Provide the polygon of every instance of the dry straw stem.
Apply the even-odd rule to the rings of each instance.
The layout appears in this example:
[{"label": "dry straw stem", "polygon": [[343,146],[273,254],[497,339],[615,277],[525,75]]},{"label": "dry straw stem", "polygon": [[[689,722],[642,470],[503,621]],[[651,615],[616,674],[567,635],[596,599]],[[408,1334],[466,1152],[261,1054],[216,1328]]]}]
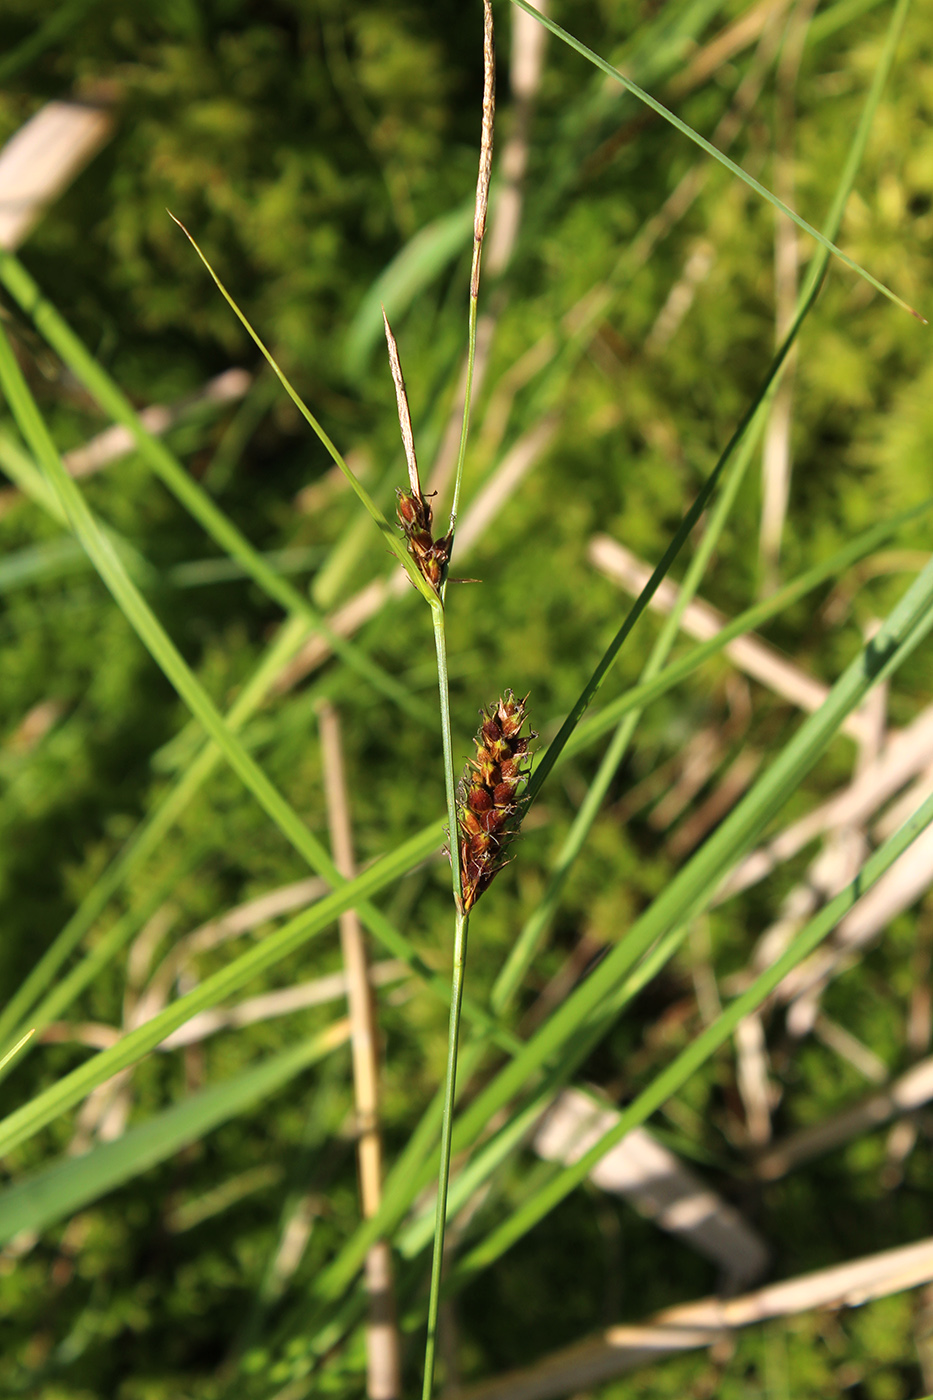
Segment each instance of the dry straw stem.
[{"label": "dry straw stem", "polygon": [[411,492],[415,498],[424,499],[417,464],[410,410],[404,378],[401,366],[397,343],[383,306],[382,311],[390,365],[396,396],[401,435],[408,469]]},{"label": "dry straw stem", "polygon": [[[140,411],[139,420],[147,432],[155,436],[162,436],[179,424],[184,422],[204,406],[222,407],[242,400],[252,384],[252,376],[245,369],[231,368],[212,378],[198,391],[167,405],[156,404]],[[136,439],[125,425],[115,424],[97,434],[82,445],[63,454],[62,461],[67,472],[77,479],[95,474],[136,450]],[[21,496],[21,490],[16,487],[0,489],[0,513]]]},{"label": "dry straw stem", "polygon": [[[523,210],[523,182],[527,164],[534,103],[541,76],[547,31],[525,12],[512,8],[512,44],[509,87],[513,99],[512,128],[502,149],[498,192],[484,245],[487,277],[500,278],[508,266],[518,237]],[[470,367],[470,356],[467,350],[460,372],[452,409],[430,474],[429,487],[431,492],[443,493],[456,466],[462,432],[461,404],[464,400]],[[488,367],[496,326],[505,303],[505,290],[501,288],[491,307],[478,317],[472,371],[472,392],[475,397],[481,390]],[[463,527],[458,532],[458,556],[463,550]]]},{"label": "dry straw stem", "polygon": [[495,51],[491,0],[484,0],[484,88],[482,113],[481,146],[474,215],[474,244],[470,288],[470,297],[474,301],[478,298],[482,247],[486,229],[492,161],[495,106]]},{"label": "dry straw stem", "polygon": [[[829,688],[808,675],[797,665],[790,662],[769,644],[754,636],[744,636],[727,643],[723,650],[745,673],[808,713],[818,711],[829,693]],[[639,596],[652,574],[651,567],[608,536],[595,536],[590,545],[589,558],[598,569],[635,597]],[[710,640],[729,623],[729,618],[698,597],[687,604],[681,619],[683,630],[699,641]],[[664,613],[670,613],[678,601],[678,588],[666,578],[661,582],[649,602],[650,609]],[[868,739],[870,723],[860,709],[846,717],[841,730],[858,741]]]},{"label": "dry straw stem", "polygon": [[484,89],[480,156],[474,214],[474,241],[470,288],[467,355],[463,397],[463,412],[449,523],[449,538],[452,543],[457,520],[470,421],[476,351],[478,301],[482,247],[486,225],[492,156],[495,107],[495,56],[491,0],[484,0]]},{"label": "dry straw stem", "polygon": [[[210,1036],[226,1029],[235,1029],[284,1016],[344,998],[347,994],[347,978],[343,971],[245,999],[230,1006],[199,1013],[155,1047],[161,1051],[169,1051],[191,1044],[201,1043]],[[71,1023],[62,1021],[49,1024],[40,1034],[42,1043],[79,1043],[98,1049],[107,1048],[117,1042],[124,1033],[123,1029],[102,1023]],[[376,962],[370,969],[369,980],[372,987],[385,986],[406,979],[411,969],[398,959]],[[155,1015],[162,1006],[153,1006],[150,1013]]]},{"label": "dry straw stem", "polygon": [[0,248],[13,251],[23,243],[48,206],[65,190],[113,134],[114,122],[110,107],[104,104],[53,101],[46,104],[19,129],[0,151]]},{"label": "dry straw stem", "polygon": [[[717,897],[719,902],[762,880],[781,863],[789,860],[819,835],[851,825],[860,825],[873,816],[881,806],[933,761],[933,706],[923,711],[904,730],[890,731],[880,755],[836,795],[805,816],[787,827],[765,845],[750,853],[726,879]],[[912,801],[909,811],[915,810],[917,803]]]},{"label": "dry straw stem", "polygon": [[[382,1200],[382,1147],[379,1120],[379,1088],[378,1035],[363,932],[354,909],[343,912],[339,920],[342,953],[346,973],[358,1139],[357,1148],[362,1214],[367,1220],[377,1213]],[[370,1306],[367,1330],[367,1394],[370,1400],[393,1400],[401,1394],[401,1368],[398,1332],[396,1327],[391,1255],[387,1241],[376,1241],[367,1252],[365,1273]],[[332,849],[336,866],[345,879],[352,880],[356,872],[339,718],[336,709],[326,700],[319,705],[324,782]]]},{"label": "dry straw stem", "polygon": [[548,1400],[582,1391],[676,1353],[708,1347],[738,1329],[778,1317],[790,1317],[819,1308],[852,1307],[926,1284],[933,1279],[933,1239],[929,1238],[914,1244],[868,1256],[765,1287],[729,1300],[708,1298],[666,1309],[640,1324],[611,1327],[599,1336],[556,1351],[531,1366],[455,1392],[456,1400]]},{"label": "dry straw stem", "polygon": [[912,1113],[933,1099],[933,1057],[928,1057],[914,1066],[883,1090],[840,1112],[777,1142],[758,1158],[755,1167],[756,1175],[765,1180],[773,1180],[785,1175],[802,1164],[876,1129],[897,1116]]},{"label": "dry straw stem", "polygon": [[[769,1249],[761,1237],[732,1206],[726,1203],[644,1127],[631,1130],[623,1140],[610,1149],[589,1173],[589,1179],[600,1190],[624,1197],[631,1207],[715,1263],[724,1275],[721,1291],[730,1295],[762,1278],[769,1260]],[[620,1112],[594,1095],[577,1089],[565,1089],[556,1097],[534,1134],[532,1146],[541,1159],[571,1165],[616,1123]]]}]

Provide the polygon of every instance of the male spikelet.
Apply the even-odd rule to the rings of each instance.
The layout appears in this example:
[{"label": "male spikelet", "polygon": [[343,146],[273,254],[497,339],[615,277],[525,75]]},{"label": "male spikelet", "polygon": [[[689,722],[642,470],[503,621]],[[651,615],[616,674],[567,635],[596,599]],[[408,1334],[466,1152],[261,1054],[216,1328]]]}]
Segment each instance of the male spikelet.
[{"label": "male spikelet", "polygon": [[525,802],[519,791],[528,776],[527,760],[530,740],[537,736],[532,730],[527,738],[519,736],[526,717],[525,707],[527,696],[518,702],[509,691],[487,712],[482,710],[483,720],[474,742],[477,748],[476,758],[469,763],[458,788],[458,819],[463,909],[466,914],[506,862],[505,853],[520,824]]},{"label": "male spikelet", "polygon": [[453,540],[452,533],[436,541],[432,535],[433,509],[421,488],[408,400],[397,343],[383,307],[384,327],[392,376],[395,387],[400,428],[409,473],[410,493],[398,490],[398,519],[407,542],[408,552],[422,575],[436,593],[440,591],[449,561]]}]

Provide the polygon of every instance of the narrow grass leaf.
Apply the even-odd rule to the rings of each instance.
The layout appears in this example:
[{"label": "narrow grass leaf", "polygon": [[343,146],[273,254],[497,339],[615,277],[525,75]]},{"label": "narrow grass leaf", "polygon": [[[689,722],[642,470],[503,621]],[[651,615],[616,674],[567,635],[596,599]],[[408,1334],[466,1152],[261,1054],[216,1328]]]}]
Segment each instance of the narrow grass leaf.
[{"label": "narrow grass leaf", "polygon": [[127,1033],[115,1045],[103,1050],[0,1121],[0,1154],[6,1154],[84,1098],[89,1092],[114,1074],[138,1062],[172,1032],[197,1013],[214,1006],[264,972],[273,967],[322,932],[348,908],[356,907],[418,864],[436,847],[438,828],[432,825],[374,864],[356,878],[299,915],[139,1027]]},{"label": "narrow grass leaf", "polygon": [[[245,574],[285,610],[305,617],[311,628],[322,635],[340,659],[388,699],[423,723],[428,710],[356,644],[334,632],[319,610],[281,574],[272,561],[256,549],[160,439],[148,431],[124,393],[93,356],[12,253],[0,251],[0,279],[31,319],[41,334],[108,415],[132,434],[141,456],[181,504],[230,558],[237,561]],[[29,490],[28,479],[19,483]]]},{"label": "narrow grass leaf", "polygon": [[785,204],[763,185],[617,69],[536,8],[527,0],[511,0],[514,4],[532,16],[558,38],[615,81],[740,179],[775,208],[785,215],[835,257],[855,272],[888,299],[925,324],[927,320],[906,302]]},{"label": "narrow grass leaf", "polygon": [[900,830],[873,853],[852,882],[807,923],[783,954],[686,1047],[621,1114],[617,1123],[575,1163],[560,1172],[462,1260],[453,1277],[461,1284],[498,1258],[579,1185],[604,1155],[634,1128],[641,1125],[679,1089],[733,1033],[741,1020],[762,1005],[782,979],[824,940],[847,913],[933,821],[933,797],[929,798]]},{"label": "narrow grass leaf", "polygon": [[381,532],[386,543],[405,569],[412,581],[428,602],[432,601],[432,593],[413,564],[401,542],[398,531],[393,527],[352,470],[320,423],[304,402],[272,355],[227,290],[190,233],[176,216],[169,214],[189,240],[217,287],[268,363],[296,407],[317,436]]},{"label": "narrow grass leaf", "polygon": [[68,1156],[0,1191],[0,1241],[6,1242],[21,1231],[41,1231],[62,1220],[203,1137],[213,1129],[268,1098],[304,1070],[348,1041],[349,1024],[343,1019],[308,1040],[249,1069],[239,1071],[235,1077],[194,1094],[127,1131],[120,1139],[105,1143],[80,1156]]}]

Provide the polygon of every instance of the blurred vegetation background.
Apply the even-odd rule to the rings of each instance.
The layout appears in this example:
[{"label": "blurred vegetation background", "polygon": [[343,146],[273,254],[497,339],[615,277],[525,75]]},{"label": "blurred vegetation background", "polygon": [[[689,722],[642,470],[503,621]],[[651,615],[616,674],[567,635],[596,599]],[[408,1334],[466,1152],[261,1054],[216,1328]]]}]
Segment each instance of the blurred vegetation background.
[{"label": "blurred vegetation background", "polygon": [[[0,13],[0,141],[56,98],[111,103],[114,136],[33,229],[20,254],[36,283],[137,407],[175,403],[233,366],[254,376],[243,398],[189,415],[167,435],[189,471],[271,563],[327,613],[391,573],[389,555],[165,210],[180,217],[300,392],[388,514],[406,477],[378,310],[384,300],[399,339],[425,477],[444,455],[463,359],[482,82],[481,5],[370,0],[168,0],[143,8],[102,0],[6,0]],[[499,106],[492,222],[481,301],[488,347],[475,406],[463,515],[506,460],[525,464],[453,571],[479,579],[448,592],[454,731],[465,761],[479,708],[511,686],[550,738],[624,616],[627,596],[593,564],[590,541],[605,533],[653,567],[759,385],[814,245],[735,179],[552,37],[523,88],[514,10],[497,3]],[[71,1218],[9,1244],[0,1261],[2,1393],[152,1400],[229,1394],[231,1357],[248,1337],[258,1395],[279,1393],[269,1357],[306,1326],[305,1290],[358,1221],[349,1058],[346,1050]],[[0,499],[1,977],[6,1001],[197,749],[188,712],[60,524],[11,486]],[[658,97],[817,226],[822,222],[883,45],[891,8],[875,1],[552,0],[552,17]],[[933,369],[929,331],[836,263],[800,339],[782,440],[792,467],[787,510],[762,538],[763,477],[755,459],[700,591],[731,617],[872,525],[933,495]],[[550,933],[510,1014],[524,1034],[625,931],[799,724],[799,710],[721,657],[650,706],[563,892]],[[778,1279],[919,1239],[931,1228],[931,1111],[857,1138],[774,1182],[759,1178],[739,1051],[727,1044],[654,1119],[655,1131],[761,1234]],[[425,609],[407,584],[362,622],[353,641],[409,694],[402,708],[330,654],[287,677],[243,732],[247,747],[314,832],[328,840],[316,709],[326,697],[341,714],[358,865],[385,853],[445,810],[433,650]],[[447,1314],[447,1375],[465,1383],[535,1359],[601,1327],[716,1291],[716,1266],[613,1195],[587,1183],[459,1296]],[[221,914],[310,873],[223,764],[93,924],[87,948],[127,918],[137,931],[2,1088],[7,1112],[87,1058],[90,1027],[129,1026],[142,986],[176,939]],[[924,889],[825,991],[821,1014],[850,1039],[795,1030],[778,1009],[767,1021],[768,1133],[780,1138],[838,1112],[928,1054],[933,907]],[[842,1314],[807,1313],[591,1389],[600,1396],[845,1396],[900,1400],[933,1390],[933,1296],[927,1288]],[[143,559],[146,596],[210,696],[226,710],[259,662],[282,616],[131,451],[81,484],[92,509]],[[913,6],[838,240],[851,256],[929,316],[933,222],[933,10]],[[696,1034],[812,864],[812,844],[704,918],[590,1057],[580,1078],[625,1103]],[[764,633],[803,673],[831,685],[930,553],[924,517],[848,573],[780,613]],[[531,814],[516,857],[474,918],[467,988],[481,1002],[534,906],[599,762],[587,748],[553,776]],[[401,1152],[443,1075],[447,1009],[406,976],[378,991],[387,1159]],[[132,1123],[323,1028],[332,1005],[261,1020],[140,1063],[121,1111]],[[1,314],[60,450],[78,449],[110,422],[6,294]],[[382,905],[430,964],[447,974],[451,919],[447,863],[438,858],[398,883]],[[101,1113],[63,1117],[5,1159],[11,1181],[70,1149],[115,1136]],[[895,677],[879,724],[906,725],[931,701],[930,653],[922,646]],[[782,825],[837,792],[861,759],[840,734],[783,815]],[[255,983],[252,996],[340,970],[336,929]],[[283,1224],[297,1201],[313,1224],[280,1299],[268,1283]],[[608,679],[602,700],[636,683],[661,623],[645,616]],[[363,1394],[360,1345],[330,1357],[319,1393]],[[492,1205],[505,1210],[542,1165],[526,1150],[497,1177]],[[192,960],[179,991],[225,963],[225,945]],[[406,1346],[406,1375],[418,1376],[420,1332]],[[419,1297],[422,1260],[402,1285]]]}]

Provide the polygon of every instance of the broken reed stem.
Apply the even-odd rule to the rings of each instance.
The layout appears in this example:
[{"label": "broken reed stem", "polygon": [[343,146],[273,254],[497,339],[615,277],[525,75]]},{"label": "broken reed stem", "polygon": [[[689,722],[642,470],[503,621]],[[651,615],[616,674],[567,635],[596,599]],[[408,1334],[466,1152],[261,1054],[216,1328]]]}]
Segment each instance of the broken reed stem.
[{"label": "broken reed stem", "polygon": [[474,218],[474,237],[470,292],[467,369],[460,441],[449,524],[449,535],[455,530],[468,434],[476,343],[476,329],[482,248],[486,230],[492,157],[495,104],[495,49],[491,0],[484,0],[484,85],[481,145]]},{"label": "broken reed stem", "polygon": [[[367,1220],[377,1213],[382,1200],[382,1148],[379,1121],[378,1036],[364,935],[355,909],[341,914],[339,922],[342,955],[346,977],[357,1122],[357,1151],[362,1217]],[[399,1337],[396,1324],[390,1247],[385,1240],[376,1240],[366,1254],[365,1273],[369,1305],[367,1333],[367,1395],[370,1400],[398,1400],[401,1394],[401,1371]],[[346,880],[352,880],[356,873],[339,719],[336,709],[326,699],[318,705],[324,781],[331,844],[335,865]]]}]

